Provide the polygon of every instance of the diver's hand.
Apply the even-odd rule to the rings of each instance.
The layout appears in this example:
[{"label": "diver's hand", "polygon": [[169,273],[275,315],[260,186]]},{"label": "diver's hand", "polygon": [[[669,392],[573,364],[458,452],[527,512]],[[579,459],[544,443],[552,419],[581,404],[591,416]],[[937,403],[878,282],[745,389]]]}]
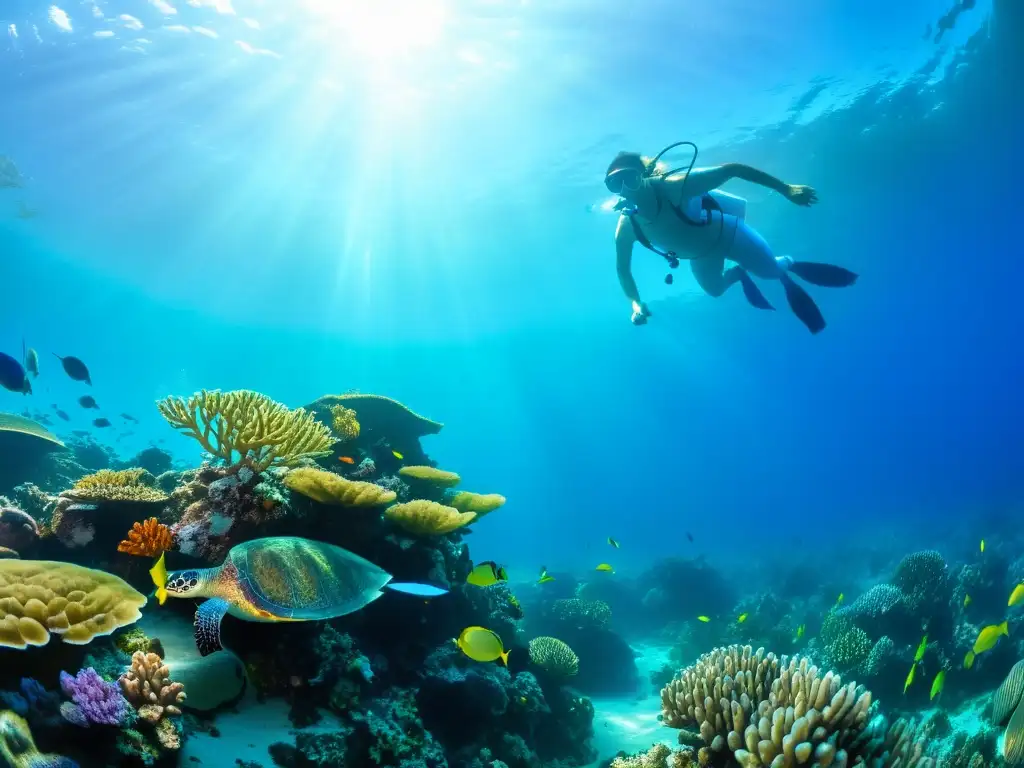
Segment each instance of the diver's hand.
[{"label": "diver's hand", "polygon": [[647,323],[647,318],[651,316],[651,313],[644,302],[634,302],[632,304],[633,311],[631,318],[631,322],[635,325],[643,325]]},{"label": "diver's hand", "polygon": [[795,204],[806,207],[814,204],[818,202],[818,197],[816,192],[812,187],[804,185],[787,185],[784,195],[787,199]]}]

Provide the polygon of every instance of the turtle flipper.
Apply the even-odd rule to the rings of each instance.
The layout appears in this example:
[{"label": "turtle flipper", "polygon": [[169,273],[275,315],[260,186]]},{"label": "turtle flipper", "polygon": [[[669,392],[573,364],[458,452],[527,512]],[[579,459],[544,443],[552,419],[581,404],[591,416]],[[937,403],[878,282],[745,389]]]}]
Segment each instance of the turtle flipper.
[{"label": "turtle flipper", "polygon": [[197,609],[194,620],[194,634],[197,647],[200,653],[204,657],[222,649],[220,638],[220,624],[229,607],[228,603],[224,599],[214,598],[205,601]]}]

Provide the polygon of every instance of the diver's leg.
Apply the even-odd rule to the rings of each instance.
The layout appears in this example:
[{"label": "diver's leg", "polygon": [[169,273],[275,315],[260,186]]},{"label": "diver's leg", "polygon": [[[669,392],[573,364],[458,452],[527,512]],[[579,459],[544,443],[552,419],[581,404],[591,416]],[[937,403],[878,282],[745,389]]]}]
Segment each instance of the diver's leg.
[{"label": "diver's leg", "polygon": [[739,266],[733,266],[728,269],[724,269],[725,258],[711,256],[690,260],[691,270],[695,278],[705,292],[714,297],[720,297],[733,283],[740,282],[745,296],[750,304],[756,308],[770,310],[774,309],[763,295],[743,268]]}]

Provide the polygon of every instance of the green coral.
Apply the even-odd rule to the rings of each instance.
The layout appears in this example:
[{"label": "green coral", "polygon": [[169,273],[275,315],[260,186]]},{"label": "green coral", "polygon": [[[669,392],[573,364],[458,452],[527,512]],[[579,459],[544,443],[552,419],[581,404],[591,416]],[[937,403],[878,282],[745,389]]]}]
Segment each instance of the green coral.
[{"label": "green coral", "polygon": [[531,640],[529,644],[529,656],[531,663],[551,674],[561,677],[572,677],[578,673],[579,663],[578,657],[568,644],[556,638],[542,636]]},{"label": "green coral", "polygon": [[136,627],[132,627],[126,631],[120,633],[114,638],[114,643],[118,650],[130,657],[137,651],[141,651],[147,654],[151,649],[151,640],[142,630]]}]

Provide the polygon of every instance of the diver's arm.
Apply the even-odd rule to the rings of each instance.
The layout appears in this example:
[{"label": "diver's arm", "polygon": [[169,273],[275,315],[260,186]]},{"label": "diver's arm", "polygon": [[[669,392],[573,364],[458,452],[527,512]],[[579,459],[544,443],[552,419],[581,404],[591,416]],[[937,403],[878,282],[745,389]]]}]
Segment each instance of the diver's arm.
[{"label": "diver's arm", "polygon": [[765,172],[750,166],[738,163],[727,163],[713,168],[693,170],[688,177],[674,175],[668,182],[671,186],[680,188],[679,197],[693,197],[702,195],[720,187],[733,178],[754,183],[777,192],[798,205],[810,205],[817,201],[817,194],[812,188],[801,185],[790,185]]},{"label": "diver's arm", "polygon": [[633,246],[636,239],[626,216],[620,216],[615,235],[617,273],[620,285],[627,298],[631,301],[633,313],[631,319],[634,324],[644,324],[650,313],[640,298],[639,292],[631,271],[631,262]]}]

